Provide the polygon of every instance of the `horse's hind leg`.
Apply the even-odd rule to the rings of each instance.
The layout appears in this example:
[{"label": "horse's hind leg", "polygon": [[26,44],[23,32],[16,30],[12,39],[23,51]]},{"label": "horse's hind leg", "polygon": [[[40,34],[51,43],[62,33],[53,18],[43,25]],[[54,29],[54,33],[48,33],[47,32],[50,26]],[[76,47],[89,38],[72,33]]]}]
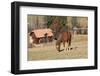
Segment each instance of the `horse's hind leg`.
[{"label": "horse's hind leg", "polygon": [[68,46],[72,45],[71,44],[71,40],[68,41]]},{"label": "horse's hind leg", "polygon": [[68,49],[70,50],[74,49],[70,47],[71,45],[71,40],[69,40],[68,43]]},{"label": "horse's hind leg", "polygon": [[63,46],[65,50],[65,42],[63,42]]},{"label": "horse's hind leg", "polygon": [[68,48],[68,44],[69,43],[65,42],[65,50],[69,49]]}]

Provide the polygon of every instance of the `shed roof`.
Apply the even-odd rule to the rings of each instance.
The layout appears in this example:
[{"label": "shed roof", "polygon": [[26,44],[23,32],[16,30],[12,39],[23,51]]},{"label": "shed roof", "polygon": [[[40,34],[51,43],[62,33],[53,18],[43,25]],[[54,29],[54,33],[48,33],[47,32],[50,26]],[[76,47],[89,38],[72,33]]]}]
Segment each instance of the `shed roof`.
[{"label": "shed roof", "polygon": [[31,32],[35,32],[34,33],[37,38],[45,37],[45,35],[46,33],[48,37],[51,36],[53,36],[52,30],[50,29],[36,29]]}]

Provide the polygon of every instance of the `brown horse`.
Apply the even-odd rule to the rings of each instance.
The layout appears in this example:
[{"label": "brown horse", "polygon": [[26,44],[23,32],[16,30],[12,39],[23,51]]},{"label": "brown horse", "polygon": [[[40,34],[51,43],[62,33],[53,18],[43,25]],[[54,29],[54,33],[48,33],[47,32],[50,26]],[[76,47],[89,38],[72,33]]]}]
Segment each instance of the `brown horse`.
[{"label": "brown horse", "polygon": [[[66,50],[68,49],[69,50],[70,49],[69,46],[71,45],[71,38],[72,38],[71,32],[66,31],[66,32],[61,32],[61,33],[60,32],[56,42],[56,48],[57,48],[57,50],[60,52],[60,51],[62,51],[62,50],[60,50],[61,43],[63,43],[63,45]],[[68,45],[65,44],[68,43]],[[68,46],[68,47],[65,47]],[[65,50],[63,49],[63,50]]]}]

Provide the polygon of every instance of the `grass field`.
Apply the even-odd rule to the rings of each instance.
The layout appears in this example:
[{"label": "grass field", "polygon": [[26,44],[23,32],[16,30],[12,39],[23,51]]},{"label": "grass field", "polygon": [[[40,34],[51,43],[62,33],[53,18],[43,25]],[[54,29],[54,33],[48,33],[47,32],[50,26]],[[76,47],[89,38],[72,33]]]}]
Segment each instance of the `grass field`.
[{"label": "grass field", "polygon": [[[41,46],[34,47],[32,48],[28,48],[28,61],[37,60],[48,60],[63,59],[81,59],[88,58],[88,46],[86,45],[88,45],[87,41],[88,43],[87,35],[76,35],[72,37],[72,42],[71,47],[74,49],[70,50],[66,50],[59,52],[56,50],[55,43],[57,41],[54,41],[50,43],[40,44]],[[61,48],[62,49],[63,49],[62,45]]]}]

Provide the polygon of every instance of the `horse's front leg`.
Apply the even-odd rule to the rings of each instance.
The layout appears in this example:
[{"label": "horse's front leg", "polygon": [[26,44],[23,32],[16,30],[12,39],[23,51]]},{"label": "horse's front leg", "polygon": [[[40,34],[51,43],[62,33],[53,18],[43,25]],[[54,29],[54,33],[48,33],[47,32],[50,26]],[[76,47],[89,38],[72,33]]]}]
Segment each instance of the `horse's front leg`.
[{"label": "horse's front leg", "polygon": [[57,46],[56,47],[57,51],[61,52],[60,51],[60,43],[55,45]]},{"label": "horse's front leg", "polygon": [[60,52],[60,43],[57,47],[59,52]]},{"label": "horse's front leg", "polygon": [[60,46],[61,44],[59,42],[58,49],[59,53],[61,50],[60,51]]}]

